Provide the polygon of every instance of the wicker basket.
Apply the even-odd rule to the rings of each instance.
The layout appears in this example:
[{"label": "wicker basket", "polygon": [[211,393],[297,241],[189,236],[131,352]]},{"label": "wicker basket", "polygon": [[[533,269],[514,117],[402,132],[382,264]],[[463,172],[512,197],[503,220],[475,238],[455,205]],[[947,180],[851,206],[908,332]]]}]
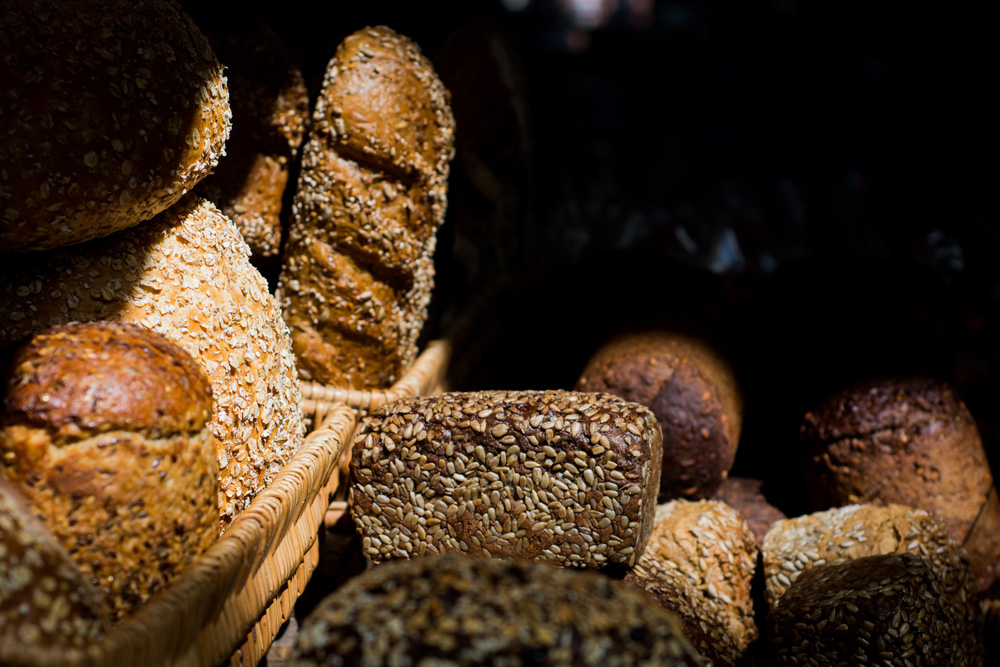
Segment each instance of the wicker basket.
[{"label": "wicker basket", "polygon": [[119,666],[195,665],[213,667],[223,664],[257,666],[302,592],[319,560],[319,531],[339,479],[336,463],[354,427],[356,412],[343,405],[313,404],[305,415],[318,425],[272,482],[234,522],[226,533],[166,589],[98,642],[84,649],[53,648],[32,651],[28,656],[10,656],[12,664]]}]

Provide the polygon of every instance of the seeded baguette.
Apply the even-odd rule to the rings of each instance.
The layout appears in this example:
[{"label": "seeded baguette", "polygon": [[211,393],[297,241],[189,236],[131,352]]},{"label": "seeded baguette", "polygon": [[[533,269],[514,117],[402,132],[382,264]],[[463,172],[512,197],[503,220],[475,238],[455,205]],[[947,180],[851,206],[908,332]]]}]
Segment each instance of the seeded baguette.
[{"label": "seeded baguette", "polygon": [[659,477],[661,437],[655,418],[647,408],[607,394],[555,391],[488,391],[448,393],[431,397],[403,399],[382,407],[364,420],[355,439],[351,468],[350,501],[365,554],[372,561],[448,552],[487,557],[542,560],[556,565],[595,568],[634,565],[647,543],[652,528]]}]

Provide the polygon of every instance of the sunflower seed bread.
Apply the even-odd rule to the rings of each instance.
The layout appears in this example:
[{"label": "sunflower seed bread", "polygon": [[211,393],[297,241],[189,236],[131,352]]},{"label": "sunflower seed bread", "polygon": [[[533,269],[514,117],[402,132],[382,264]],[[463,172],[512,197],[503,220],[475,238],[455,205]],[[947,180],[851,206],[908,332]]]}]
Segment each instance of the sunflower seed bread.
[{"label": "sunflower seed bread", "polygon": [[148,220],[175,203],[216,166],[230,131],[230,111],[226,77],[205,36],[174,0],[12,0],[0,11],[0,112],[5,130],[0,136],[0,252],[49,249],[97,238]]},{"label": "sunflower seed bread", "polygon": [[552,390],[457,392],[428,397],[404,399],[385,405],[364,420],[354,441],[349,498],[364,552],[371,561],[447,552],[487,557],[542,560],[557,565],[592,568],[633,566],[646,546],[652,528],[659,477],[661,437],[655,418],[647,408],[610,395]]},{"label": "sunflower seed bread", "polygon": [[86,244],[29,255],[13,256],[0,266],[0,346],[49,327],[74,321],[121,320],[151,328],[181,346],[202,365],[211,380],[214,405],[210,428],[218,442],[219,508],[224,528],[274,476],[301,443],[303,435],[300,394],[289,335],[277,305],[260,273],[248,262],[249,250],[236,227],[213,204],[190,194],[174,206],[147,223]]},{"label": "sunflower seed bread", "polygon": [[358,576],[326,598],[302,624],[290,663],[295,667],[330,665],[549,665],[553,667],[623,667],[637,665],[675,667],[704,664],[685,639],[676,618],[627,585],[596,573],[556,568],[537,563],[468,558],[452,554],[382,564]]},{"label": "sunflower seed bread", "polygon": [[33,512],[56,537],[104,597],[118,622],[164,588],[219,537],[216,443],[207,426],[212,413],[211,387],[203,369],[188,353],[159,334],[139,326],[115,322],[72,323],[42,332],[15,350],[2,391],[0,418],[0,474],[21,492]]},{"label": "sunflower seed bread", "polygon": [[343,40],[328,68],[313,115],[309,139],[305,146],[279,285],[284,313],[290,329],[302,379],[355,388],[385,388],[397,380],[417,356],[417,339],[426,319],[433,282],[436,233],[444,219],[449,166],[454,150],[454,123],[448,93],[415,43],[382,26],[358,31]]}]

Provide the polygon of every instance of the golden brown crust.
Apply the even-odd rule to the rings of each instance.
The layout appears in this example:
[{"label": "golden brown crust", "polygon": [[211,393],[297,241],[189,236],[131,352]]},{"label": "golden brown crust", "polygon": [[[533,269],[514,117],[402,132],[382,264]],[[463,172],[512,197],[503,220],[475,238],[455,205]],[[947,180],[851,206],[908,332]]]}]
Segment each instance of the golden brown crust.
[{"label": "golden brown crust", "polygon": [[609,392],[650,407],[656,415],[664,435],[664,452],[660,499],[710,497],[728,475],[735,458],[742,421],[742,397],[731,368],[713,348],[698,338],[670,331],[651,330],[620,335],[604,345],[591,357],[576,384],[577,390]]},{"label": "golden brown crust", "polygon": [[448,93],[414,42],[384,27],[362,29],[344,40],[328,68],[312,120],[311,134],[303,153],[302,170],[292,212],[292,222],[279,285],[302,377],[321,382],[361,388],[388,387],[416,358],[416,341],[426,317],[433,281],[433,256],[438,228],[444,220],[449,163],[453,153],[454,122],[448,103]]},{"label": "golden brown crust", "polygon": [[104,600],[51,533],[36,519],[12,485],[0,477],[0,664],[17,664],[14,656],[28,654],[37,647],[55,645],[84,646],[97,640],[110,629],[110,615]]},{"label": "golden brown crust", "polygon": [[5,53],[0,69],[0,110],[7,130],[0,135],[0,249],[24,251],[52,248],[93,239],[138,224],[171,206],[216,166],[229,133],[230,117],[226,80],[207,40],[173,0],[151,0],[137,4],[128,0],[14,0],[0,15],[0,52]]}]

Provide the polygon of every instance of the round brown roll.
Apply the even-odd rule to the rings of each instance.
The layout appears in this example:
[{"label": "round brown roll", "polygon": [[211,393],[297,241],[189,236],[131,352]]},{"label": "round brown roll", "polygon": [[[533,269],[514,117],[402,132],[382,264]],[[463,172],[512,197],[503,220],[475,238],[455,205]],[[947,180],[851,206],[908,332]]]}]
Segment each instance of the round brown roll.
[{"label": "round brown roll", "polygon": [[17,664],[47,646],[84,646],[97,640],[110,629],[110,615],[104,600],[52,534],[37,520],[13,486],[0,476],[0,664]]},{"label": "round brown roll", "polygon": [[659,499],[663,501],[681,497],[692,499],[711,497],[728,475],[735,458],[742,421],[742,397],[731,368],[713,348],[701,339],[670,331],[650,330],[621,335],[606,343],[591,357],[576,384],[576,390],[607,392],[647,406],[654,412],[663,432],[664,453]]},{"label": "round brown roll", "polygon": [[755,535],[758,545],[762,543],[764,537],[772,525],[776,522],[787,518],[783,512],[769,502],[762,492],[763,480],[739,477],[729,477],[722,484],[713,496],[714,500],[722,501],[739,512],[745,518]]},{"label": "round brown roll", "polygon": [[927,378],[880,379],[860,384],[833,396],[816,410],[806,414],[801,431],[805,472],[814,508],[821,509],[855,503],[895,503],[928,510],[938,516],[968,555],[979,590],[985,590],[994,582],[1000,569],[1000,503],[978,429],[966,406],[948,385]]},{"label": "round brown roll", "polygon": [[541,564],[469,558],[452,554],[385,563],[369,570],[327,597],[301,625],[290,665],[297,667],[328,665],[527,665],[624,667],[634,665],[660,665],[667,667],[704,664],[684,637],[676,617],[624,583],[590,572],[554,568]]},{"label": "round brown roll", "polygon": [[31,508],[104,595],[118,620],[165,586],[219,536],[215,440],[207,427],[212,411],[211,388],[202,368],[181,348],[153,331],[125,323],[74,323],[42,332],[15,351],[5,384],[0,422],[0,474],[22,492]]},{"label": "round brown roll", "polygon": [[215,167],[229,133],[230,113],[225,76],[206,39],[176,3],[168,0],[18,0],[5,4],[0,19],[0,112],[6,127],[0,138],[0,250],[24,251],[51,248],[86,241],[138,224],[171,206]]}]

